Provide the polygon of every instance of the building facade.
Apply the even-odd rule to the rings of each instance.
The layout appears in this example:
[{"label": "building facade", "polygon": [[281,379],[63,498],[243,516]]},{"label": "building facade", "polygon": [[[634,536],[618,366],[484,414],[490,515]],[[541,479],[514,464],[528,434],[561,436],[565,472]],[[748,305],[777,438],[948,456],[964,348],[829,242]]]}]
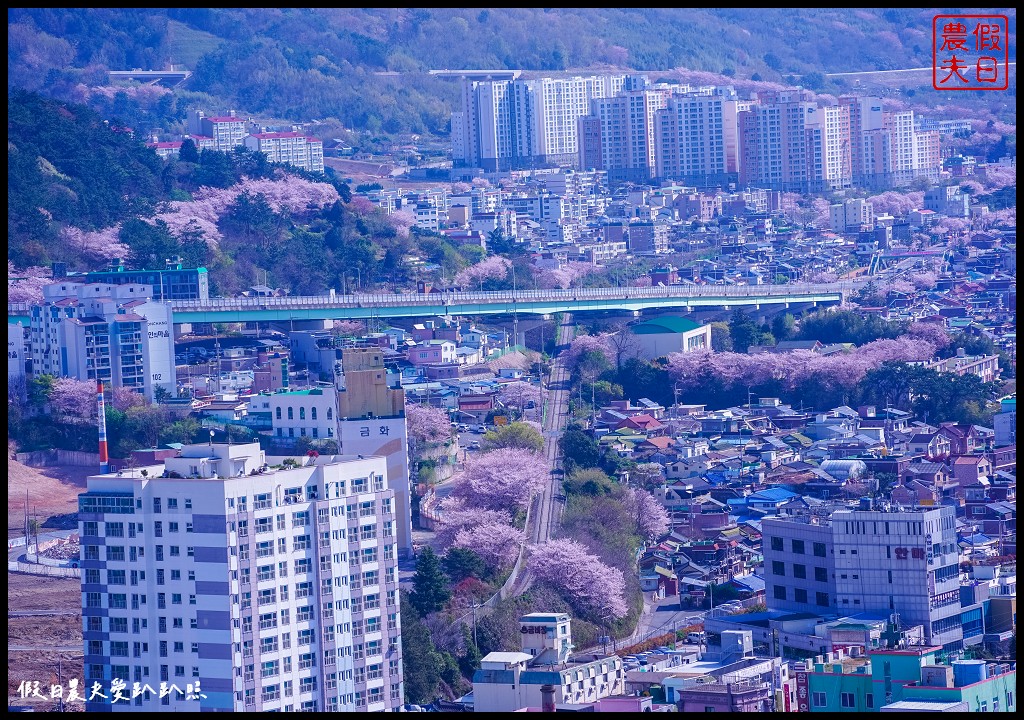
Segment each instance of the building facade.
[{"label": "building facade", "polygon": [[[385,459],[336,456],[300,467],[269,468],[259,445],[184,445],[180,456],[151,467],[89,477],[87,491],[78,497],[81,548],[84,667],[87,685],[97,682],[108,688],[114,678],[140,683],[144,692],[124,703],[88,702],[86,711],[377,711],[398,709],[403,693],[393,494],[385,484]],[[193,699],[172,691],[161,699],[160,684],[196,691]]]},{"label": "building facade", "polygon": [[125,387],[141,393],[152,401],[159,387],[171,397],[176,396],[172,312],[169,304],[152,300],[152,286],[131,284],[117,285],[65,281],[45,286],[43,303],[30,307],[30,342],[34,374],[49,374],[93,381],[98,380],[111,387]]}]

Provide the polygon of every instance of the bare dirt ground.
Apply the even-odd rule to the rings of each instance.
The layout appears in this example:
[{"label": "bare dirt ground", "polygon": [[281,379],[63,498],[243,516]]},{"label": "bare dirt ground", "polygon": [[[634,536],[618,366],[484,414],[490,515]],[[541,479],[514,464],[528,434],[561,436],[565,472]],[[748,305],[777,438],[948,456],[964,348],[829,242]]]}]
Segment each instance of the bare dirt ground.
[{"label": "bare dirt ground", "polygon": [[[70,615],[8,618],[8,703],[16,705],[29,705],[40,711],[51,708],[54,702],[49,699],[49,686],[57,682],[57,668],[60,663],[65,691],[70,678],[78,678],[81,686],[83,679],[82,636],[80,611],[81,599],[79,579],[50,578],[14,573],[8,573],[9,610],[68,611]],[[19,686],[24,681],[38,681],[47,700],[20,697]],[[78,648],[74,650],[41,649],[71,647]],[[27,646],[35,649],[13,649]]]},{"label": "bare dirt ground", "polygon": [[8,464],[8,537],[24,535],[24,513],[27,490],[29,510],[45,525],[46,520],[57,515],[77,513],[77,496],[85,490],[87,476],[98,473],[98,468],[83,466],[55,466],[40,468],[29,467],[9,457]]}]

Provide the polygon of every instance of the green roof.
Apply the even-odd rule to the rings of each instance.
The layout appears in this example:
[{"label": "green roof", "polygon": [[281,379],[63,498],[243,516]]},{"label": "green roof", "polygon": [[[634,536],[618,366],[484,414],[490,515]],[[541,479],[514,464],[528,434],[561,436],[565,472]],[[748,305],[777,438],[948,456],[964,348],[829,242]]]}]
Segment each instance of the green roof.
[{"label": "green roof", "polygon": [[318,388],[312,388],[314,389],[309,389],[277,393],[277,395],[299,396],[300,395],[322,395],[323,391]]},{"label": "green roof", "polygon": [[675,316],[664,316],[633,326],[632,331],[635,334],[662,334],[666,333],[679,334],[689,332],[701,328],[700,324],[687,318]]}]

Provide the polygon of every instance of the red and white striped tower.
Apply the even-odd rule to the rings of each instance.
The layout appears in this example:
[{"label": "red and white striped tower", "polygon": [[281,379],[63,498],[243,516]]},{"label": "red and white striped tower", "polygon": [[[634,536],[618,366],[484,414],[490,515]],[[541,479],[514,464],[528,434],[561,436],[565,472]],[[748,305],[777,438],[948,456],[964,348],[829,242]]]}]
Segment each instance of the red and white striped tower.
[{"label": "red and white striped tower", "polygon": [[105,418],[105,407],[102,380],[97,380],[97,398],[99,441],[99,446],[100,468],[101,474],[105,474],[110,471]]}]

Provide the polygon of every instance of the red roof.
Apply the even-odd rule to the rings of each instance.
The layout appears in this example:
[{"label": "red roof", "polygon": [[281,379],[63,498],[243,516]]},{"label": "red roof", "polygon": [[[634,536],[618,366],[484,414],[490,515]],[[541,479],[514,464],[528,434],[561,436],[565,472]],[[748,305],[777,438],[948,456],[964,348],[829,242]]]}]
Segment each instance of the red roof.
[{"label": "red roof", "polygon": [[172,149],[176,149],[182,146],[182,141],[172,141],[170,142],[166,142],[146,143],[147,147],[162,149],[168,148]]},{"label": "red roof", "polygon": [[241,118],[232,116],[223,116],[219,117],[214,117],[204,118],[210,122],[220,123],[231,122],[235,122],[242,123],[243,121]]}]

